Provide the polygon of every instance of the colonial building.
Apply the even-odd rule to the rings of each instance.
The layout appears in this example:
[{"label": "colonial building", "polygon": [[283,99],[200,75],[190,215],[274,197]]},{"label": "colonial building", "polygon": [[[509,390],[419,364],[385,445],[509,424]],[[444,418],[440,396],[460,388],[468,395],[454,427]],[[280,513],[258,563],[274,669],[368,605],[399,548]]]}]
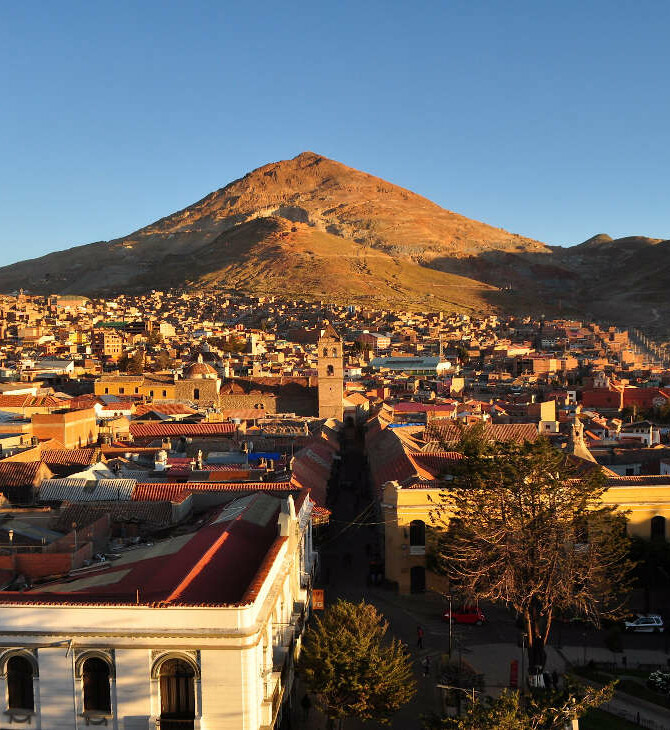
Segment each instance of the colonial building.
[{"label": "colonial building", "polygon": [[258,492],[235,500],[217,510],[201,528],[139,547],[124,549],[105,560],[55,580],[0,593],[0,712],[8,725],[16,723],[40,730],[71,730],[96,725],[122,730],[257,730],[279,728],[291,697],[293,661],[299,651],[304,623],[309,610],[311,576],[315,561],[311,537],[311,502],[305,489],[295,501]]},{"label": "colonial building", "polygon": [[134,375],[105,375],[96,381],[94,388],[95,395],[108,395],[144,397],[157,401],[168,400],[186,401],[201,406],[218,405],[220,382],[216,369],[202,362],[195,362],[185,369],[183,378],[150,374]]},{"label": "colonial building", "polygon": [[343,417],[344,370],[343,363],[343,341],[332,326],[328,324],[318,341],[318,390],[319,418],[332,418],[342,421]]},{"label": "colonial building", "polygon": [[[440,528],[442,519],[449,516],[447,511],[438,516],[436,508],[443,503],[440,495],[448,484],[455,465],[463,457],[456,452],[441,450],[456,443],[459,431],[454,424],[432,425],[425,429],[418,425],[392,428],[381,428],[379,419],[371,424],[367,437],[368,453],[372,482],[378,496],[383,533],[385,573],[387,579],[397,584],[400,593],[421,592],[427,588],[444,589],[444,579],[430,571],[426,558],[431,532]],[[565,452],[587,469],[602,469],[606,477],[606,489],[602,498],[602,503],[626,512],[628,534],[645,539],[664,540],[670,537],[666,523],[670,516],[670,475],[618,476],[605,467],[599,466],[584,444],[581,423],[575,420]],[[538,433],[536,424],[486,424],[485,431],[489,438],[517,442],[537,439]],[[439,435],[439,441],[430,439]]]}]

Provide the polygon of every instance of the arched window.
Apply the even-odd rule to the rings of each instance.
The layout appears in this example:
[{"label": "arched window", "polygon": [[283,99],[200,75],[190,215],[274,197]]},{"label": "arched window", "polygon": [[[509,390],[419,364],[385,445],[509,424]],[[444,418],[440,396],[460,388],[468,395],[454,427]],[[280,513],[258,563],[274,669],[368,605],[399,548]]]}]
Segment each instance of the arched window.
[{"label": "arched window", "polygon": [[110,667],[108,663],[99,657],[90,657],[83,662],[82,672],[84,712],[111,714],[110,675]]},{"label": "arched window", "polygon": [[420,520],[415,520],[410,523],[410,546],[425,546],[425,523]]},{"label": "arched window", "polygon": [[324,347],[323,350],[323,356],[326,357],[328,356],[328,352],[327,347]]},{"label": "arched window", "polygon": [[651,519],[651,539],[664,540],[666,537],[666,521],[665,517],[661,516],[656,516]]},{"label": "arched window", "polygon": [[160,668],[160,686],[161,720],[173,721],[165,726],[181,730],[190,730],[194,727],[195,709],[194,670],[188,662],[176,658],[165,661]]},{"label": "arched window", "polygon": [[193,399],[195,400],[199,400],[200,398],[200,389],[198,388],[194,388],[193,393]]},{"label": "arched window", "polygon": [[27,658],[19,655],[15,655],[10,658],[7,663],[7,675],[8,709],[15,709],[26,710],[32,712],[34,711],[34,702],[33,679],[34,673],[33,666]]},{"label": "arched window", "polygon": [[337,348],[332,348],[332,357],[337,357]]},{"label": "arched window", "polygon": [[329,376],[333,376],[334,374],[334,366],[332,365],[328,365],[327,368],[327,375]]}]

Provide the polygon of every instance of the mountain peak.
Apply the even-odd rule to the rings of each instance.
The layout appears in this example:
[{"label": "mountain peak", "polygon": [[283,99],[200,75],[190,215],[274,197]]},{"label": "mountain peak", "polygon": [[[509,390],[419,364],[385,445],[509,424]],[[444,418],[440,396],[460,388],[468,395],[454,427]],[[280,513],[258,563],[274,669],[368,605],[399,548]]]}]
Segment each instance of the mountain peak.
[{"label": "mountain peak", "polygon": [[300,153],[293,158],[295,160],[302,160],[306,161],[323,159],[323,156],[316,153],[312,151],[307,150]]},{"label": "mountain peak", "polygon": [[605,245],[613,241],[612,237],[607,234],[603,233],[599,233],[591,237],[585,241],[578,245],[579,247],[590,248]]},{"label": "mountain peak", "polygon": [[186,207],[124,237],[98,247],[81,247],[32,262],[0,268],[0,289],[29,288],[36,291],[85,293],[188,285],[209,286],[224,282],[242,290],[266,290],[275,285],[281,270],[280,291],[292,286],[303,295],[323,297],[347,290],[347,297],[393,301],[451,305],[477,297],[490,286],[470,279],[461,282],[459,291],[450,291],[455,277],[471,276],[469,261],[483,254],[509,254],[516,262],[517,256],[529,253],[545,256],[551,253],[545,244],[453,213],[409,190],[306,149],[293,158],[266,164]]}]

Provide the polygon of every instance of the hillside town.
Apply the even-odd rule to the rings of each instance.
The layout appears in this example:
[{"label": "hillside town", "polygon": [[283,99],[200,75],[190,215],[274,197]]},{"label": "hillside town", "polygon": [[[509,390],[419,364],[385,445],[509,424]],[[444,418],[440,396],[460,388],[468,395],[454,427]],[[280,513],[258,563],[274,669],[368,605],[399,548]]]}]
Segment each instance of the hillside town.
[{"label": "hillside town", "polygon": [[[640,544],[664,544],[670,534],[670,367],[662,352],[640,332],[587,321],[440,312],[405,312],[205,290],[163,291],[98,299],[69,295],[36,296],[21,292],[0,298],[0,545],[0,717],[46,729],[104,725],[119,728],[308,728],[309,700],[295,665],[310,617],[339,596],[382,605],[394,631],[410,646],[417,676],[426,675],[408,717],[444,709],[447,691],[438,690],[440,656],[458,649],[490,686],[518,686],[525,676],[518,628],[506,609],[493,605],[471,626],[442,620],[452,589],[431,558],[431,532],[436,526],[435,507],[464,458],[458,447],[464,430],[476,425],[490,443],[523,444],[545,439],[582,474],[599,473],[604,481],[603,503],[626,513],[626,534]],[[562,675],[568,663],[607,661],[656,667],[667,664],[668,641],[653,635],[616,636],[625,644],[613,650],[610,632],[567,624],[561,628],[560,650],[548,654],[548,670]],[[670,596],[670,583],[660,565],[650,565],[631,595],[630,611],[661,618]],[[610,710],[623,717],[644,713],[659,726],[666,711],[619,698]]]}]

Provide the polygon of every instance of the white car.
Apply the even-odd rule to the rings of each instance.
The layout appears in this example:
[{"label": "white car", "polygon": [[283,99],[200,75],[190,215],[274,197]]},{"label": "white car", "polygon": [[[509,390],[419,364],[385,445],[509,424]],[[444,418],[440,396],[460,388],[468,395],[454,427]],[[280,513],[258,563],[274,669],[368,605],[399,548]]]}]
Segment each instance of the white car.
[{"label": "white car", "polygon": [[664,632],[664,623],[662,617],[658,615],[638,615],[634,621],[625,621],[625,630],[632,632]]}]

